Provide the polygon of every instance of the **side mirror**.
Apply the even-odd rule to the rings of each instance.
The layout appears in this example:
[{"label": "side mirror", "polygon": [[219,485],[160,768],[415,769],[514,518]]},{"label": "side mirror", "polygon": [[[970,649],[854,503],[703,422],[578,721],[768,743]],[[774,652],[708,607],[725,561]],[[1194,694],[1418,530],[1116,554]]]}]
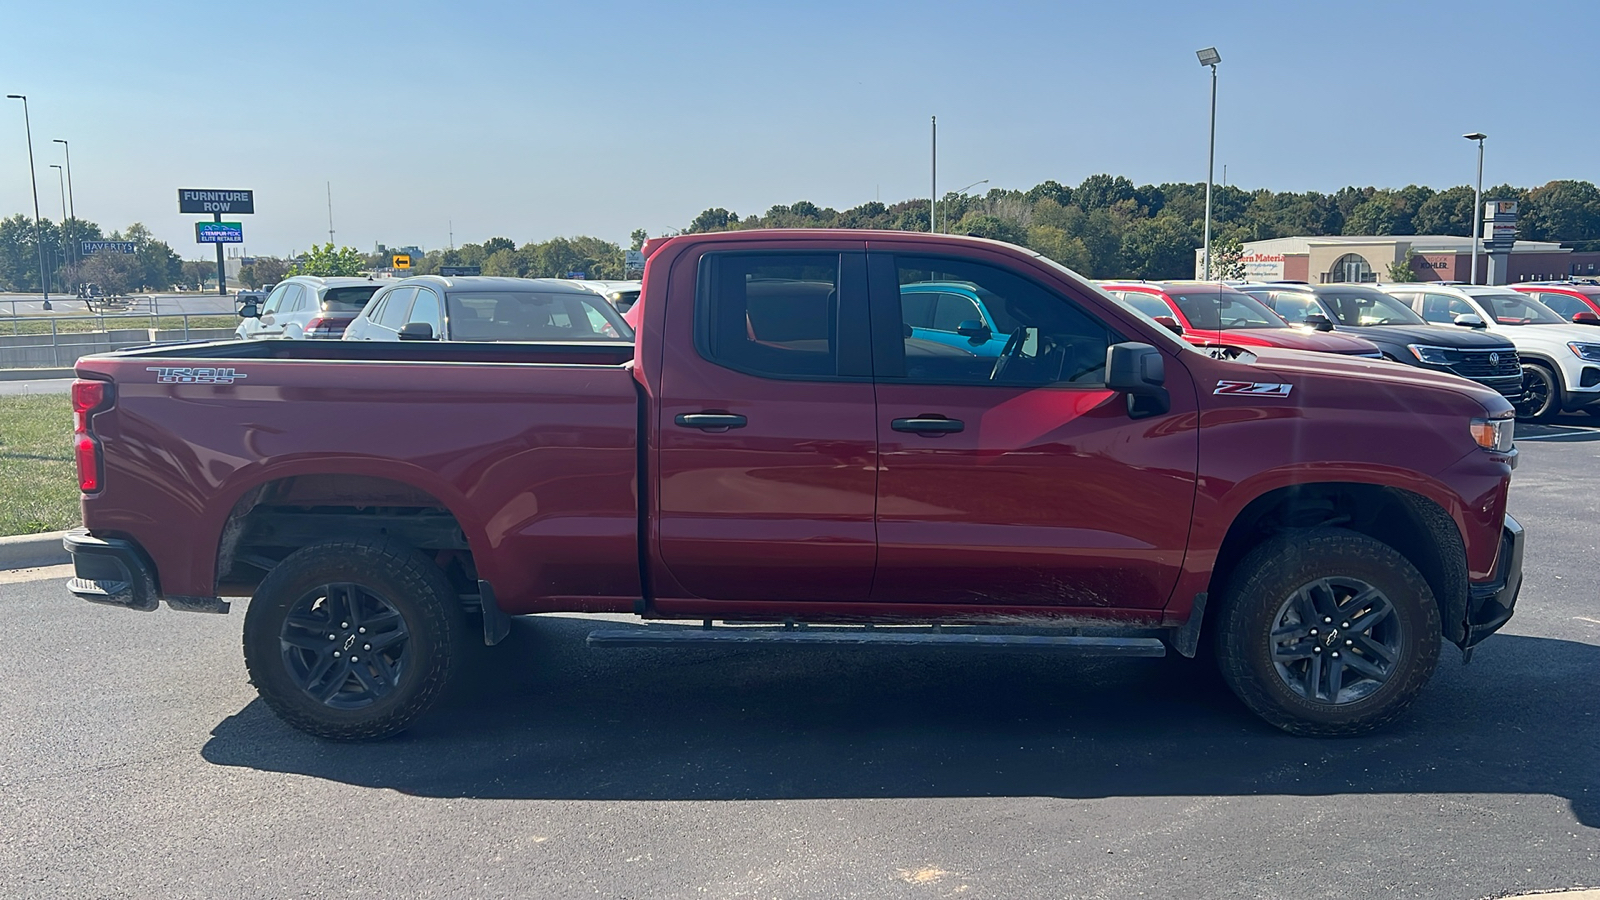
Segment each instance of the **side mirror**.
[{"label": "side mirror", "polygon": [[1486,328],[1486,324],[1480,316],[1470,313],[1455,316],[1453,321],[1456,325],[1465,327],[1476,328]]},{"label": "side mirror", "polygon": [[1106,385],[1109,389],[1127,394],[1127,410],[1131,418],[1142,418],[1166,413],[1170,408],[1170,398],[1164,386],[1164,358],[1154,346],[1138,342],[1126,342],[1111,345],[1107,350],[1106,373]]},{"label": "side mirror", "polygon": [[403,341],[431,341],[435,339],[434,331],[431,323],[421,322],[411,322],[403,326],[398,333],[399,339]]},{"label": "side mirror", "polygon": [[987,341],[992,335],[992,331],[982,322],[978,320],[964,320],[959,323],[956,330],[956,334],[978,341]]},{"label": "side mirror", "polygon": [[1600,325],[1600,314],[1588,311],[1581,311],[1573,314],[1572,321],[1579,324]]},{"label": "side mirror", "polygon": [[1331,332],[1334,327],[1332,322],[1326,316],[1319,313],[1309,313],[1305,319],[1305,323],[1320,332]]},{"label": "side mirror", "polygon": [[258,305],[252,301],[242,304],[238,311],[238,315],[242,318],[259,318],[260,312]]},{"label": "side mirror", "polygon": [[1163,326],[1176,335],[1181,336],[1186,333],[1183,327],[1173,316],[1164,316],[1153,316],[1153,320],[1158,324]]}]

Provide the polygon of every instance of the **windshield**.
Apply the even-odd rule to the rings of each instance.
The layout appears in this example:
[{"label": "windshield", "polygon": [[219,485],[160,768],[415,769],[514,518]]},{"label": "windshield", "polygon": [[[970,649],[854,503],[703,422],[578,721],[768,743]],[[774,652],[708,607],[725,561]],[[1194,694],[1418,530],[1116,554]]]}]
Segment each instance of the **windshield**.
[{"label": "windshield", "polygon": [[1157,296],[1134,291],[1119,292],[1115,293],[1127,304],[1135,308],[1150,317],[1172,317],[1172,310],[1161,300]]},{"label": "windshield", "polygon": [[333,311],[359,313],[365,306],[374,293],[384,285],[374,284],[352,287],[327,289],[321,300],[321,309],[325,312]]},{"label": "windshield", "polygon": [[1508,325],[1537,324],[1563,324],[1567,321],[1542,304],[1528,296],[1512,291],[1501,293],[1481,293],[1472,295],[1492,313],[1497,324]]},{"label": "windshield", "polygon": [[1425,320],[1400,300],[1378,291],[1323,291],[1318,296],[1339,324],[1358,327],[1380,325],[1411,325],[1426,324]]},{"label": "windshield", "polygon": [[634,334],[604,297],[591,293],[555,293],[512,291],[463,291],[446,294],[449,339],[464,341],[592,341],[631,340]]},{"label": "windshield", "polygon": [[1276,328],[1287,327],[1285,322],[1254,298],[1230,289],[1211,292],[1180,293],[1173,291],[1167,292],[1195,329],[1202,330]]}]

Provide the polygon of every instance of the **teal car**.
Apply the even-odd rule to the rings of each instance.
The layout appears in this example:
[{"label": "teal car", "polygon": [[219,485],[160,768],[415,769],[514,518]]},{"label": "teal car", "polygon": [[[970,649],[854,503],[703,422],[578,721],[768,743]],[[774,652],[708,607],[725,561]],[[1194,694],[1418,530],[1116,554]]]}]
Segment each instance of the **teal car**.
[{"label": "teal car", "polygon": [[900,286],[902,317],[909,336],[961,349],[976,356],[997,358],[1001,355],[1009,336],[1006,332],[996,330],[995,319],[985,306],[982,290],[969,283],[946,281],[910,283]]}]

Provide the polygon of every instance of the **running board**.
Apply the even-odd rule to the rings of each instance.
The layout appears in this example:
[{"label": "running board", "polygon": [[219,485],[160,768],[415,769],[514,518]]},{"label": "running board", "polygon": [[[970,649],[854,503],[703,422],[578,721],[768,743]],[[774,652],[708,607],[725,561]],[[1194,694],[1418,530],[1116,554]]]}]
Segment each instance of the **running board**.
[{"label": "running board", "polygon": [[952,647],[988,649],[1035,649],[1080,656],[1107,657],[1164,657],[1167,646],[1158,638],[1095,636],[906,631],[883,629],[844,630],[731,628],[712,629],[678,626],[645,626],[632,628],[602,629],[588,633],[587,644],[597,648],[643,648],[677,646],[708,646],[781,645],[831,647]]}]

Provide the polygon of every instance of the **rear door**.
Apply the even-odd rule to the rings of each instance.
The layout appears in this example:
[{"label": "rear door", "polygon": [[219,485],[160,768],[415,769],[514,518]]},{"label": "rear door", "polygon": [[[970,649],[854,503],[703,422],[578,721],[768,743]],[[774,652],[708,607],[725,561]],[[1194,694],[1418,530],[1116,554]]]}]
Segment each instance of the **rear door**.
[{"label": "rear door", "polygon": [[[1160,608],[1168,600],[1184,556],[1196,484],[1197,445],[1195,392],[1184,367],[1169,356],[1166,374],[1172,409],[1164,415],[1131,419],[1125,398],[1104,387],[1107,347],[1124,339],[1094,307],[1003,257],[970,250],[938,257],[873,245],[869,265],[874,329],[879,454],[878,517],[879,554],[872,598],[890,603],[926,602],[984,607]],[[972,284],[1008,345],[1000,357],[978,355],[906,334],[901,303],[907,287],[942,280]]]},{"label": "rear door", "polygon": [[876,441],[862,241],[802,241],[791,250],[744,251],[734,242],[683,255],[671,267],[656,415],[656,545],[664,578],[655,579],[656,596],[721,600],[864,601],[870,592],[875,561]]}]

